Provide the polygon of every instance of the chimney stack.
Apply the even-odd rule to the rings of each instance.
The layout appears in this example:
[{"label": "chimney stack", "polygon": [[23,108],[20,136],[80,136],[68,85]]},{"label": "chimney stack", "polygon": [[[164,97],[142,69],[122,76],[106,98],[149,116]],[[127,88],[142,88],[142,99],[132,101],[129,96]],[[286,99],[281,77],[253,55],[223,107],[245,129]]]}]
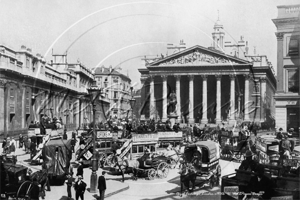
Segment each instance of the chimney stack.
[{"label": "chimney stack", "polygon": [[110,74],[112,71],[112,66],[110,64],[109,68]]}]

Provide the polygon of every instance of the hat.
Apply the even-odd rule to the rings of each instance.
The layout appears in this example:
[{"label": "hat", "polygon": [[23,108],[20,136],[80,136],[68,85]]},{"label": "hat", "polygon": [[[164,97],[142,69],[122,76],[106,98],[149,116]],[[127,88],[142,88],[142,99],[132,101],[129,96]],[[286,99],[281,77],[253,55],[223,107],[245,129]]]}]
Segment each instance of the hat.
[{"label": "hat", "polygon": [[280,128],[279,127],[279,131],[282,131],[284,129]]},{"label": "hat", "polygon": [[249,150],[247,150],[245,156],[248,157],[253,156],[252,152]]},{"label": "hat", "polygon": [[78,179],[82,179],[84,178],[80,175],[78,175]]}]

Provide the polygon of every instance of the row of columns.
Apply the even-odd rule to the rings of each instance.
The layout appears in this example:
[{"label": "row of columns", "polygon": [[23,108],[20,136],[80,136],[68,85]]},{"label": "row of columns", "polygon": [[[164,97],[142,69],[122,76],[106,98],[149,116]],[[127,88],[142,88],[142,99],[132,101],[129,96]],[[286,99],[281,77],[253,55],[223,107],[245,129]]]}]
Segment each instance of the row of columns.
[{"label": "row of columns", "polygon": [[[195,123],[194,116],[194,75],[188,75],[189,79],[189,123]],[[203,97],[202,102],[202,111],[203,115],[202,116],[201,123],[204,124],[208,123],[207,112],[207,74],[201,75],[203,83],[202,96]],[[221,79],[222,75],[219,74],[215,75],[216,79],[216,102],[217,106],[216,115],[216,122],[217,124],[221,123]],[[235,121],[235,75],[230,75],[230,115],[229,122],[234,123]],[[162,120],[165,121],[167,120],[167,75],[162,75],[163,83],[163,105]],[[155,116],[154,113],[156,110],[154,92],[154,76],[150,76],[150,118],[153,118]],[[176,91],[177,103],[176,107],[177,111],[178,119],[181,119],[181,110],[180,87],[180,81],[181,75],[175,75],[176,81]],[[249,100],[249,80],[250,76],[247,74],[244,75],[245,79],[245,90],[244,101],[246,105]],[[249,108],[245,105],[244,110],[244,121],[249,120]]]}]

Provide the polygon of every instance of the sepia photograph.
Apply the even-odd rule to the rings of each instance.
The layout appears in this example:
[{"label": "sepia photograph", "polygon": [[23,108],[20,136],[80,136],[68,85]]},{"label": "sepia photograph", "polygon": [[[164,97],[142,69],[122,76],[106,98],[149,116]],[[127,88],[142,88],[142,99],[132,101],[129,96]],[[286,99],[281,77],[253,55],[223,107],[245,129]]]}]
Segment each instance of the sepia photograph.
[{"label": "sepia photograph", "polygon": [[300,199],[300,36],[300,0],[117,0],[113,1],[95,0],[0,0],[0,200],[160,200],[259,200],[263,199],[280,200]]}]

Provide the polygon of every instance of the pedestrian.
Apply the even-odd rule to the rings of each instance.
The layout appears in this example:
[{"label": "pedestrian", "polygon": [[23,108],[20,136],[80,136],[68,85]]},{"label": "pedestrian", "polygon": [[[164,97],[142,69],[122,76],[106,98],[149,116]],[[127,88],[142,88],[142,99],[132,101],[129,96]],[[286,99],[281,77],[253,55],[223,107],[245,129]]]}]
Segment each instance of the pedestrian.
[{"label": "pedestrian", "polygon": [[76,133],[74,132],[72,132],[71,144],[71,148],[73,153],[75,152],[76,138]]},{"label": "pedestrian", "polygon": [[30,154],[31,160],[36,154],[37,149],[35,148],[37,148],[36,145],[35,141],[31,141],[30,146]]},{"label": "pedestrian", "polygon": [[105,193],[106,187],[106,181],[105,176],[104,178],[106,172],[104,171],[102,171],[102,175],[100,177],[99,175],[98,182],[98,187],[100,198],[100,200],[104,200]]},{"label": "pedestrian", "polygon": [[84,194],[86,187],[86,183],[82,180],[83,178],[80,174],[78,177],[78,182],[77,180],[74,186],[75,190],[75,196],[76,200],[80,199],[79,198],[80,196],[81,200],[84,200]]},{"label": "pedestrian", "polygon": [[68,138],[67,133],[67,129],[64,129],[63,138],[63,140],[67,140]]},{"label": "pedestrian", "polygon": [[24,139],[22,134],[20,134],[19,137],[19,148],[22,148],[23,146],[23,144],[24,140],[22,139]]},{"label": "pedestrian", "polygon": [[77,173],[76,176],[82,176],[83,178],[83,165],[82,161],[79,161],[79,165],[77,169]]},{"label": "pedestrian", "polygon": [[7,144],[7,138],[4,138],[2,145],[3,152],[5,152],[5,148]]},{"label": "pedestrian", "polygon": [[15,155],[16,147],[16,142],[13,136],[12,139],[10,142],[10,152],[13,154],[11,155]]},{"label": "pedestrian", "polygon": [[29,199],[35,200],[39,200],[40,192],[40,188],[36,177],[34,178],[33,179],[33,184],[31,186],[30,196],[31,198]]},{"label": "pedestrian", "polygon": [[72,173],[69,173],[67,176],[66,184],[67,186],[67,190],[68,198],[72,199],[70,198],[72,198],[71,189],[71,188],[74,184],[75,180],[72,176]]}]

